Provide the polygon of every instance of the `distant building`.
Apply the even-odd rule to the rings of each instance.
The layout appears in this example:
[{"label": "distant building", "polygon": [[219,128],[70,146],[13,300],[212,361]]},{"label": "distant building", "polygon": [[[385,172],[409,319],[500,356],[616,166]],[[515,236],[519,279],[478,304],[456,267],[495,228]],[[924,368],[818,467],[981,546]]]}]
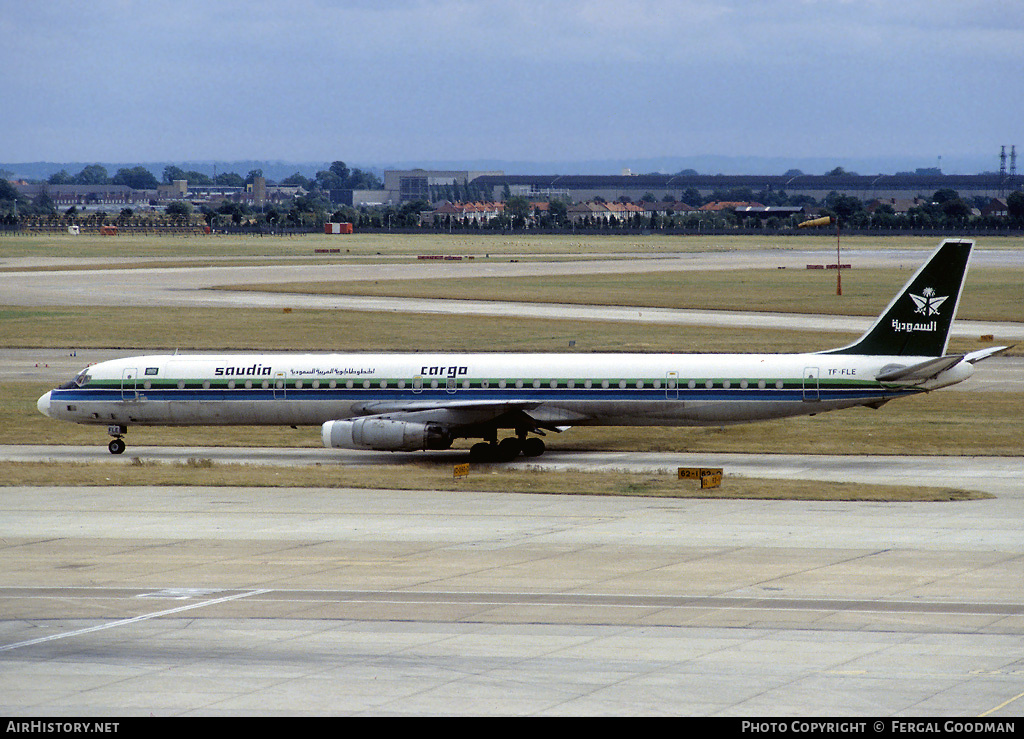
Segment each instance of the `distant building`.
[{"label": "distant building", "polygon": [[716,212],[726,210],[733,210],[738,211],[742,209],[759,208],[765,208],[762,204],[754,202],[713,201],[702,206],[697,210],[709,212]]},{"label": "distant building", "polygon": [[724,193],[744,189],[755,193],[763,191],[809,196],[820,202],[832,192],[854,196],[864,201],[879,199],[909,200],[919,196],[926,197],[941,189],[955,189],[964,200],[979,197],[996,198],[1005,197],[1005,192],[1024,188],[1024,177],[1003,175],[996,173],[973,175],[943,175],[938,173],[885,175],[843,174],[833,175],[684,175],[654,174],[602,176],[596,175],[520,175],[482,174],[469,182],[479,189],[487,188],[491,199],[500,199],[506,188],[513,194],[533,199],[557,196],[571,202],[586,202],[600,198],[610,203],[624,197],[637,202],[649,193],[658,199],[686,200],[686,191],[696,191],[703,198],[714,197],[715,192]]},{"label": "distant building", "polygon": [[155,192],[148,190],[134,190],[126,185],[56,185],[44,184],[14,184],[15,188],[28,199],[34,201],[46,193],[57,208],[65,209],[74,207],[80,210],[121,208],[135,206],[148,205],[151,198],[155,197]]},{"label": "distant building", "polygon": [[489,222],[503,213],[505,204],[501,202],[488,202],[454,203],[446,202],[434,210],[421,213],[420,218],[421,225],[429,225],[442,224],[450,220],[455,223],[466,224],[480,224]]},{"label": "distant building", "polygon": [[1007,200],[999,198],[993,198],[988,204],[981,208],[981,215],[985,216],[1000,217],[1007,217],[1009,214]]},{"label": "distant building", "polygon": [[[499,171],[430,170],[415,169],[413,170],[385,170],[384,175],[384,190],[386,194],[386,202],[397,204],[403,202],[418,200],[433,202],[437,199],[431,195],[439,189],[455,185],[464,188],[470,182],[484,176],[503,177],[503,173]],[[501,200],[501,191],[496,197],[491,196],[490,200]]]}]

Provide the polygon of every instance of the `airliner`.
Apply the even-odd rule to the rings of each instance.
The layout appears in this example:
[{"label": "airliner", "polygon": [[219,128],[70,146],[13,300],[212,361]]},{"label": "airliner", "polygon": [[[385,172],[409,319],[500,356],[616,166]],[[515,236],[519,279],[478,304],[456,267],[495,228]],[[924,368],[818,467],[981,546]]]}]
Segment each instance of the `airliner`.
[{"label": "airliner", "polygon": [[807,415],[860,406],[878,408],[892,400],[960,383],[972,375],[975,363],[1011,347],[992,347],[968,353],[947,353],[949,332],[959,303],[974,241],[949,239],[942,242],[864,334],[853,344],[820,352],[792,354],[626,354],[404,353],[394,354],[180,354],[132,357],[96,363],[38,399],[37,409],[48,417],[83,424],[108,425],[110,453],[123,454],[128,426],[251,425],[320,426],[323,444],[330,448],[393,451],[450,449],[455,439],[481,439],[470,448],[470,460],[500,462],[543,454],[545,434],[579,426],[716,426]]}]

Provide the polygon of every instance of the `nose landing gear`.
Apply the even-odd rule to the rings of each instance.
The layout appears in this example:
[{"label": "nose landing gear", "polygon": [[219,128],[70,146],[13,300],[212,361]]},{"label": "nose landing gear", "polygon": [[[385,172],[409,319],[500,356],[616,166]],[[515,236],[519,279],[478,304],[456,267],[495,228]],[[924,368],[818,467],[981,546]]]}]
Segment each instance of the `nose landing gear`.
[{"label": "nose landing gear", "polygon": [[110,425],[108,428],[108,434],[114,438],[109,442],[108,447],[109,452],[116,455],[121,454],[126,450],[126,443],[122,437],[127,431],[127,427],[120,425]]}]

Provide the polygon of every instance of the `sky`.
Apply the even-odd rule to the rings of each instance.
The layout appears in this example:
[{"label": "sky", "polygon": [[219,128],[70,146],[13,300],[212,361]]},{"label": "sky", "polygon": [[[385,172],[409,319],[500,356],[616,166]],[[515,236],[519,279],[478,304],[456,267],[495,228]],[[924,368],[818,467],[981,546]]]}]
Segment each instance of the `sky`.
[{"label": "sky", "polygon": [[782,163],[814,157],[844,161],[888,156],[953,173],[974,173],[972,161],[996,170],[1000,145],[1016,145],[1024,155],[1024,7],[1020,0],[481,0],[172,0],[0,0],[0,162],[69,161],[137,162],[222,160],[345,161],[351,165],[484,159],[537,162],[648,159],[662,157],[769,157]]}]

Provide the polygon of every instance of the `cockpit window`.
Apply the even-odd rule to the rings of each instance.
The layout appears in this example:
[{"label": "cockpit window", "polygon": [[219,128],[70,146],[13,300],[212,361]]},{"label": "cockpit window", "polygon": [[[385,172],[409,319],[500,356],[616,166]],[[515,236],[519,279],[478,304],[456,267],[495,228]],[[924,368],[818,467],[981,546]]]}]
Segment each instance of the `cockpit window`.
[{"label": "cockpit window", "polygon": [[72,380],[60,386],[60,389],[73,389],[86,386],[91,380],[91,375],[88,374],[88,370],[83,370]]}]

